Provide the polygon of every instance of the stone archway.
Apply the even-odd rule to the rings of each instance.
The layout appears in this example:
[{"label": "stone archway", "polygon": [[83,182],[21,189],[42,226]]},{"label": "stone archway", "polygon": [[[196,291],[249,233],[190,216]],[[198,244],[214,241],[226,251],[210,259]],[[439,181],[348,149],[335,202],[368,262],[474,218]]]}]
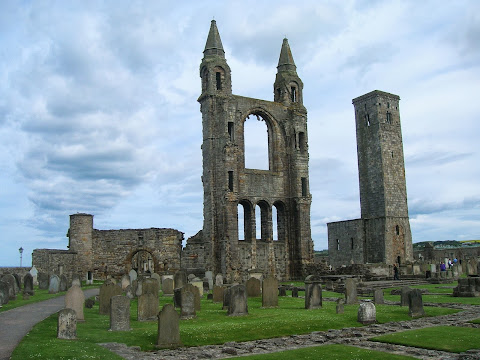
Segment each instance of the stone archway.
[{"label": "stone archway", "polygon": [[130,267],[136,271],[138,275],[144,275],[151,274],[155,272],[155,260],[153,255],[149,250],[141,249],[136,251],[130,256],[130,260],[127,262],[132,266]]}]

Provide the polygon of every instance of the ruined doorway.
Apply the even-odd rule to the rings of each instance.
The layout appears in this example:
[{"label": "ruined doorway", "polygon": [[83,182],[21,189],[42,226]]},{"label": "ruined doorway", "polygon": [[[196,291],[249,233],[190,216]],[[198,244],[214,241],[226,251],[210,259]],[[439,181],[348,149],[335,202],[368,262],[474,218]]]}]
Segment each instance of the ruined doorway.
[{"label": "ruined doorway", "polygon": [[144,250],[138,250],[133,256],[131,262],[131,267],[136,271],[138,275],[146,275],[153,274],[155,271],[154,266],[154,262],[152,254],[148,251]]}]

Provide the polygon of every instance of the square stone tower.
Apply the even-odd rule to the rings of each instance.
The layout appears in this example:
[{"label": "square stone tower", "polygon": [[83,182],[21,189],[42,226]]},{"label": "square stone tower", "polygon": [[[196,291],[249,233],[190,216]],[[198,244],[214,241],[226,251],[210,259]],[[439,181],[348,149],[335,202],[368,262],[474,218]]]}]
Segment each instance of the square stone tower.
[{"label": "square stone tower", "polygon": [[[245,278],[250,271],[274,274],[283,279],[301,278],[304,274],[305,266],[313,261],[313,243],[311,238],[310,221],[311,196],[309,188],[307,113],[303,103],[303,84],[297,73],[287,38],[283,40],[274,87],[274,102],[232,95],[231,76],[216,23],[212,20],[200,68],[202,92],[198,100],[201,105],[203,132],[202,152],[203,156],[204,222],[201,247],[205,270],[221,273],[231,282]],[[251,169],[245,168],[244,123],[251,116],[266,123],[268,135],[268,170]],[[239,207],[243,208],[244,219],[243,240],[239,240],[238,217]],[[276,220],[278,240],[273,240],[273,224]],[[255,211],[260,211],[260,223],[256,223]],[[257,239],[256,232],[258,226],[261,230],[261,238]],[[277,213],[277,218],[272,220],[273,207]]]}]

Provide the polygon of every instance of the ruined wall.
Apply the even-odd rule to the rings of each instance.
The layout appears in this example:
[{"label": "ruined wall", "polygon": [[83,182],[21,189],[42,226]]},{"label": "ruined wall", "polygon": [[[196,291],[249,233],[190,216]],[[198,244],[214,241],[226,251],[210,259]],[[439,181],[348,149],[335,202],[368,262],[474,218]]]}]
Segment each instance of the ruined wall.
[{"label": "ruined wall", "polygon": [[336,268],[344,265],[359,264],[365,263],[364,254],[364,244],[365,240],[364,235],[365,234],[363,220],[361,219],[357,219],[331,223],[327,224],[328,230],[328,234],[329,264]]},{"label": "ruined wall", "polygon": [[78,254],[76,251],[51,249],[34,249],[32,255],[32,265],[35,266],[38,271],[43,273],[60,275],[64,274],[71,279],[72,274],[81,273],[82,269],[78,261]]}]

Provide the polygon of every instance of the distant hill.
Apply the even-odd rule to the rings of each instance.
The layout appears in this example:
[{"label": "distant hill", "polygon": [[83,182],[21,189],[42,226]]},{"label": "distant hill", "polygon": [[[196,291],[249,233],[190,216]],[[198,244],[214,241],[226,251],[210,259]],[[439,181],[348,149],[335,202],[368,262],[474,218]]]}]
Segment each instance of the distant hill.
[{"label": "distant hill", "polygon": [[413,249],[416,250],[420,250],[424,248],[426,244],[431,243],[433,243],[434,248],[454,248],[463,247],[480,246],[480,240],[468,240],[464,241],[450,240],[443,240],[445,241],[441,241],[427,242],[427,241],[415,243],[413,245]]}]

